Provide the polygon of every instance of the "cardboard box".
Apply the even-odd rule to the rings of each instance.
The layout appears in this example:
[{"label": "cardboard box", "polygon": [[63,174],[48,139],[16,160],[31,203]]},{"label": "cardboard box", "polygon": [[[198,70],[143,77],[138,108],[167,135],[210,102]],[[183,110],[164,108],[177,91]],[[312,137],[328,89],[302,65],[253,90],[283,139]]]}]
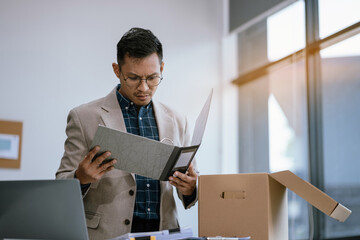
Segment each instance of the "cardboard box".
[{"label": "cardboard box", "polygon": [[345,221],[351,213],[351,211],[309,183],[303,180],[288,170],[269,174],[265,173],[243,174],[215,175],[203,175],[199,177],[199,203],[198,212],[199,236],[214,237],[212,236],[235,237],[243,237],[250,236],[254,240],[281,240],[288,239],[288,223],[287,200],[286,188],[288,188],[317,208],[329,216],[340,221]]}]

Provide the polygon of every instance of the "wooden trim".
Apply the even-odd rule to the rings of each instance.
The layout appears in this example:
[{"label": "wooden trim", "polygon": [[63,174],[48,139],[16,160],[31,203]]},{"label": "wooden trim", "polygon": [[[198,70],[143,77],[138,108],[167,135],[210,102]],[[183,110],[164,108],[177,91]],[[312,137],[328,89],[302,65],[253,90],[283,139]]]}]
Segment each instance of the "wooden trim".
[{"label": "wooden trim", "polygon": [[1,158],[0,156],[0,167],[3,168],[20,168],[21,159],[22,139],[22,130],[23,124],[22,122],[10,121],[0,121],[0,134],[4,134],[17,135],[19,136],[18,157],[17,159],[13,159]]}]

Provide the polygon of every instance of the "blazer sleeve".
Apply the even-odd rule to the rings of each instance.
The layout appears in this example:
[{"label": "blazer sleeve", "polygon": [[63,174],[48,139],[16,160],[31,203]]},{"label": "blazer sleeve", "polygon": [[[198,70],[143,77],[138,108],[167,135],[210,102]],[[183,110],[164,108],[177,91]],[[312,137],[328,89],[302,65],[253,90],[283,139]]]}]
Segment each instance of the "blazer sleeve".
[{"label": "blazer sleeve", "polygon": [[[177,190],[177,194],[183,205],[185,209],[188,209],[195,205],[198,199],[198,181],[196,181],[196,188],[194,189],[195,197],[190,203],[186,203],[184,200],[184,198],[183,194],[180,193],[178,189]],[[185,118],[185,125],[184,130],[185,128],[184,134],[184,138],[183,146],[186,146],[191,144],[190,133],[188,122],[186,116]],[[198,172],[197,168],[196,159],[195,157],[192,161],[195,171]]]},{"label": "blazer sleeve", "polygon": [[67,123],[66,132],[67,138],[64,145],[64,153],[62,158],[60,164],[59,168],[56,173],[56,179],[67,179],[75,177],[75,172],[79,164],[88,152],[88,147],[86,142],[82,125],[76,109],[70,111],[67,119]]}]

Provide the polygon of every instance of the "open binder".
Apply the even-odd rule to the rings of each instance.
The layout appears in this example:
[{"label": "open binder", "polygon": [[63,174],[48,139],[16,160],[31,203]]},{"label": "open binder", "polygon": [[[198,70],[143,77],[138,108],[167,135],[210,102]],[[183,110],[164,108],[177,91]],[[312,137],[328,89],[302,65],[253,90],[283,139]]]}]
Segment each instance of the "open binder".
[{"label": "open binder", "polygon": [[185,174],[201,143],[207,120],[213,91],[211,91],[196,121],[193,135],[191,145],[182,147],[172,145],[129,133],[123,132],[103,126],[99,125],[91,146],[92,148],[98,145],[101,149],[99,155],[107,151],[111,151],[111,156],[103,161],[109,161],[117,158],[117,162],[114,166],[115,168],[147,177],[159,180],[166,181],[176,170]]}]

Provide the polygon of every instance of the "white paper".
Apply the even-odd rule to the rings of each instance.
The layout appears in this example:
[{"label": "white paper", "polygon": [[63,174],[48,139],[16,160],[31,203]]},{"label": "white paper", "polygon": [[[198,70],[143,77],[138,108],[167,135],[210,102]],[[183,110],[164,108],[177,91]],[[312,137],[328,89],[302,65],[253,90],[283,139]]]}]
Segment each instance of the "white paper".
[{"label": "white paper", "polygon": [[206,102],[200,114],[197,119],[195,124],[194,131],[192,139],[191,145],[200,145],[202,140],[206,125],[210,107],[213,91],[212,89],[210,93]]},{"label": "white paper", "polygon": [[5,134],[0,134],[0,158],[5,159],[16,160],[18,159],[19,139],[19,135]]},{"label": "white paper", "polygon": [[166,230],[150,232],[149,232],[128,233],[111,239],[109,240],[127,240],[139,238],[144,237],[148,237],[153,236],[158,240],[171,240],[180,239],[193,238],[193,233],[191,227],[182,227],[180,228],[172,231],[170,230]]}]

